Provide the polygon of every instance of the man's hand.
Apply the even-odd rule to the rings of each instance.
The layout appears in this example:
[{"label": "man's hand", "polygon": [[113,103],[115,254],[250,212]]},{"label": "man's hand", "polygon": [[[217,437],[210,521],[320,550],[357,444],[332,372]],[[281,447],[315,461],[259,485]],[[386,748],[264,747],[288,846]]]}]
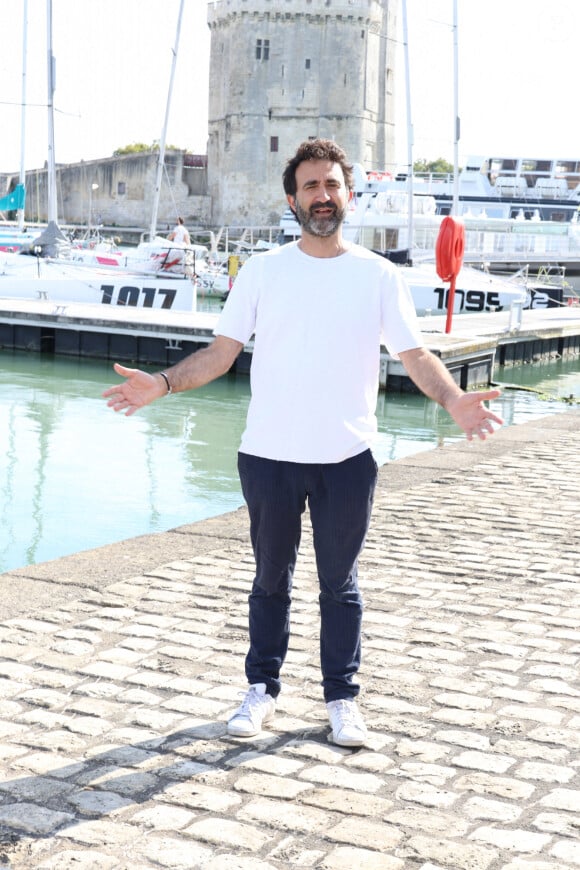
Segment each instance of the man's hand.
[{"label": "man's hand", "polygon": [[148,404],[167,393],[167,386],[163,378],[158,375],[153,375],[137,369],[130,369],[115,362],[114,370],[126,380],[116,386],[110,388],[103,392],[103,397],[109,399],[107,405],[117,412],[122,411],[127,416],[134,414],[138,409]]},{"label": "man's hand", "polygon": [[465,392],[460,389],[441,360],[425,348],[415,348],[398,354],[411,378],[423,393],[443,407],[466,434],[468,440],[478,437],[482,440],[494,432],[492,421],[502,426],[503,420],[484,405],[485,401],[496,398],[502,393],[498,390]]},{"label": "man's hand", "polygon": [[[243,343],[219,334],[208,346],[194,352],[167,370],[173,393],[196,389],[228,372],[243,348]],[[124,382],[105,391],[102,395],[110,400],[106,403],[116,411],[122,411],[128,416],[134,414],[138,409],[167,394],[167,383],[160,373],[152,375],[137,369],[128,368],[116,363],[113,368],[120,376],[127,378]]]},{"label": "man's hand", "polygon": [[475,392],[467,392],[457,396],[446,405],[446,409],[455,422],[463,429],[470,442],[475,436],[484,441],[488,434],[492,434],[494,430],[492,423],[503,425],[503,419],[491,411],[484,403],[501,395],[500,390],[490,390]]}]

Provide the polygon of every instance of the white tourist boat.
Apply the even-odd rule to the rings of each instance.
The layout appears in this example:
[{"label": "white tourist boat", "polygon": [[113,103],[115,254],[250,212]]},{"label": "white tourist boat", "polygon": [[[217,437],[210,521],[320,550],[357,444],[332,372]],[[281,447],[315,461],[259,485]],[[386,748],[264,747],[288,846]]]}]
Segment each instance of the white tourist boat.
[{"label": "white tourist boat", "polygon": [[[519,270],[526,266],[536,270],[550,266],[565,269],[567,277],[580,271],[580,223],[575,217],[569,221],[555,221],[541,220],[537,215],[528,220],[521,214],[514,218],[493,217],[482,211],[479,215],[467,211],[460,216],[465,226],[465,245],[464,262],[471,264],[487,264],[492,271]],[[381,191],[368,198],[364,211],[349,218],[349,229],[351,236],[368,248],[381,251],[395,248],[407,248],[412,250],[413,259],[433,255],[443,215],[437,213],[435,199],[413,195],[412,239],[409,238],[408,199],[405,195]]]},{"label": "white tourist boat", "polygon": [[[564,223],[577,220],[580,203],[580,160],[493,156],[472,156],[467,159],[465,167],[459,172],[457,192],[458,204],[456,216],[480,215],[491,218],[547,221]],[[411,180],[413,196],[432,198],[435,204],[435,214],[450,215],[453,206],[454,178],[452,173],[415,173]],[[394,176],[381,172],[375,186],[378,191],[394,194],[408,192],[409,179],[403,171]]]}]

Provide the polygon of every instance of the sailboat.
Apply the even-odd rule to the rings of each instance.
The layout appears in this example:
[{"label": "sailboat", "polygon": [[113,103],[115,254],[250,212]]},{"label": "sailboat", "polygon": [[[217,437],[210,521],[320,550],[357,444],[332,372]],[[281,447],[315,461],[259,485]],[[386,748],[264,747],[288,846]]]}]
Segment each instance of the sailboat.
[{"label": "sailboat", "polygon": [[[108,251],[104,253],[94,249],[74,248],[58,226],[57,211],[54,127],[55,60],[52,51],[52,0],[47,0],[48,86],[48,223],[46,229],[32,240],[26,255],[8,250],[0,254],[0,298],[43,300],[61,305],[68,303],[84,303],[192,311],[196,310],[196,292],[189,254],[202,259],[207,250],[200,245],[197,252],[163,239],[135,249]],[[166,116],[160,159],[165,147]],[[178,24],[179,31],[184,0],[181,0]],[[158,194],[153,212],[156,224]]]}]

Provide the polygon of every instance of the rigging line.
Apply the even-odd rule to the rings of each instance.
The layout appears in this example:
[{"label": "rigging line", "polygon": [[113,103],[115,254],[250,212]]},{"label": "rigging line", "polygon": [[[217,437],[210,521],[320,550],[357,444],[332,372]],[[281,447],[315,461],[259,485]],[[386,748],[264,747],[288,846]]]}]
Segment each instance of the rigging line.
[{"label": "rigging line", "polygon": [[0,105],[20,107],[21,109],[23,106],[30,107],[47,108],[48,103],[32,103],[28,102],[24,103],[21,101],[14,101],[0,100]]},{"label": "rigging line", "polygon": [[[48,109],[48,102],[34,103],[28,102],[24,103],[21,101],[12,101],[0,100],[0,106],[11,106],[19,108],[35,108]],[[53,110],[55,113],[66,116],[80,119],[83,115],[79,112],[71,112],[59,109],[55,106]]]},{"label": "rigging line", "polygon": [[173,192],[173,190],[165,162],[163,165],[163,169],[169,191],[171,199],[176,215],[177,215],[177,210],[176,201]]}]

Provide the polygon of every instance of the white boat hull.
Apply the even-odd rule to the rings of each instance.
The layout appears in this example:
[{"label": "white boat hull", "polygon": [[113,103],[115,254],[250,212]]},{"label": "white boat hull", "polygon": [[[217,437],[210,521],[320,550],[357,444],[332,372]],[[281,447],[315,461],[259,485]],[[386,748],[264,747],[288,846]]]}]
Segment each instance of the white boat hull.
[{"label": "white boat hull", "polygon": [[230,288],[230,280],[228,274],[219,267],[208,262],[209,251],[205,246],[197,245],[186,246],[157,237],[152,243],[145,242],[134,248],[121,248],[105,243],[100,243],[93,246],[72,248],[71,260],[95,267],[106,266],[159,277],[166,276],[186,276],[192,278],[201,297],[225,298]]},{"label": "white boat hull", "polygon": [[[176,274],[144,274],[115,267],[100,266],[6,254],[0,262],[0,297],[7,298],[50,300],[58,304],[85,303],[192,312],[196,310],[197,295],[224,295],[223,273],[200,272],[195,280]],[[527,290],[525,284],[514,282],[465,266],[457,277],[454,302],[454,313],[476,313],[508,310],[515,301],[527,308],[549,307],[548,293]],[[424,263],[411,266],[400,266],[410,289],[414,304],[419,315],[446,313],[447,309],[449,286],[438,277],[434,263]]]},{"label": "white boat hull", "polygon": [[123,270],[119,268],[96,267],[59,261],[43,260],[15,255],[7,255],[0,263],[0,297],[7,298],[48,300],[59,304],[72,303],[84,303],[184,311],[196,311],[196,290],[190,278],[173,275],[145,275]]},{"label": "white boat hull", "polygon": [[[476,313],[508,310],[514,302],[522,303],[523,307],[530,307],[526,287],[465,266],[457,276],[453,307],[454,313]],[[426,263],[409,267],[401,266],[405,279],[409,286],[415,307],[420,316],[446,313],[450,286],[442,281],[438,275],[434,264]]]}]

